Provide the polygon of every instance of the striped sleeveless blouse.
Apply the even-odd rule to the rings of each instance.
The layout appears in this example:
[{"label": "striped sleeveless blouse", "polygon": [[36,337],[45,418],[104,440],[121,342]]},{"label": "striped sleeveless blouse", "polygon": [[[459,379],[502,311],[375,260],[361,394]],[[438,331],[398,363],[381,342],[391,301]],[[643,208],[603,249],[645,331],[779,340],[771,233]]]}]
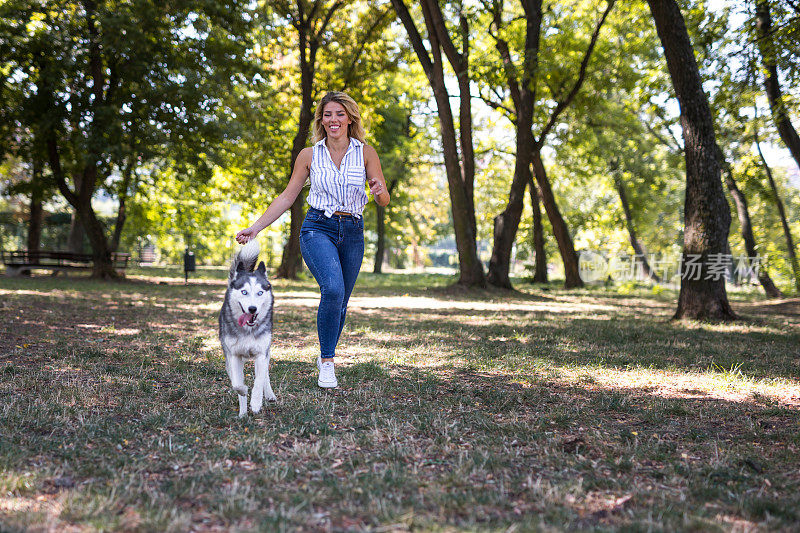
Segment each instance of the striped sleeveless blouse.
[{"label": "striped sleeveless blouse", "polygon": [[350,213],[360,218],[368,199],[365,189],[366,175],[363,149],[364,143],[354,138],[350,138],[350,144],[342,160],[339,168],[335,166],[324,138],[313,145],[312,161],[310,169],[310,191],[308,197],[308,202],[311,207],[324,211],[326,217],[330,217],[336,211],[342,211]]}]

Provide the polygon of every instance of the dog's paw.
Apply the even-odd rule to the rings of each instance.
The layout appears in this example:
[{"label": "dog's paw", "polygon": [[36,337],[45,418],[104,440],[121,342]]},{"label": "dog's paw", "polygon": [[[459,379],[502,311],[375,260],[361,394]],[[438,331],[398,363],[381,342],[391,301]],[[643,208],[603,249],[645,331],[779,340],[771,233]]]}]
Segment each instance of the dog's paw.
[{"label": "dog's paw", "polygon": [[252,402],[250,406],[252,412],[256,414],[260,412],[262,405],[260,402],[256,403],[257,402]]},{"label": "dog's paw", "polygon": [[267,402],[277,402],[277,398],[275,394],[273,393],[265,393],[265,398]]}]

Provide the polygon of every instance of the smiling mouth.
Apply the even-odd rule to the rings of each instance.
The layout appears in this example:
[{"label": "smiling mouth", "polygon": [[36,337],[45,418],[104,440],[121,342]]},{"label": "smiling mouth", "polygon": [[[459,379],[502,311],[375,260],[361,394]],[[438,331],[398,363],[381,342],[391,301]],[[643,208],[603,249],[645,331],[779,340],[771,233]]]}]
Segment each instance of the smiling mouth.
[{"label": "smiling mouth", "polygon": [[243,313],[238,319],[238,323],[240,327],[246,326],[254,326],[256,322],[257,314]]},{"label": "smiling mouth", "polygon": [[240,315],[237,321],[240,327],[244,327],[244,325],[251,326],[251,327],[255,325],[258,313],[249,313],[245,312],[240,302],[239,304],[242,309],[242,315]]}]

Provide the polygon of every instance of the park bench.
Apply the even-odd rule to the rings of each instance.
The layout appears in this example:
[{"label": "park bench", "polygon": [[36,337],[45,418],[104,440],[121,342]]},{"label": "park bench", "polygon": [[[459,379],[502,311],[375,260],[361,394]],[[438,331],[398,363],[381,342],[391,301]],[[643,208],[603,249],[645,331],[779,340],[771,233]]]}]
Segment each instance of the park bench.
[{"label": "park bench", "polygon": [[[93,265],[92,254],[87,254],[62,251],[46,251],[19,250],[15,251],[1,251],[2,260],[6,267],[6,276],[16,276],[34,269],[41,269],[52,270],[55,275],[60,271],[83,270],[91,270]],[[130,253],[111,252],[111,258],[114,269],[126,269],[130,257]]]}]

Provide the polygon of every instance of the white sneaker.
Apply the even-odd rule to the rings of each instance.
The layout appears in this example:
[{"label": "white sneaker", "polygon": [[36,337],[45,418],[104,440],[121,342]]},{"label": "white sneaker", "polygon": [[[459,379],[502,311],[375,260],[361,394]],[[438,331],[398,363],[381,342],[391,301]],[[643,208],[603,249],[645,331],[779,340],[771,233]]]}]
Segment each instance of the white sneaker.
[{"label": "white sneaker", "polygon": [[334,363],[331,359],[323,361],[318,355],[317,364],[319,371],[318,386],[324,388],[334,388],[338,387],[338,382],[334,370]]}]

